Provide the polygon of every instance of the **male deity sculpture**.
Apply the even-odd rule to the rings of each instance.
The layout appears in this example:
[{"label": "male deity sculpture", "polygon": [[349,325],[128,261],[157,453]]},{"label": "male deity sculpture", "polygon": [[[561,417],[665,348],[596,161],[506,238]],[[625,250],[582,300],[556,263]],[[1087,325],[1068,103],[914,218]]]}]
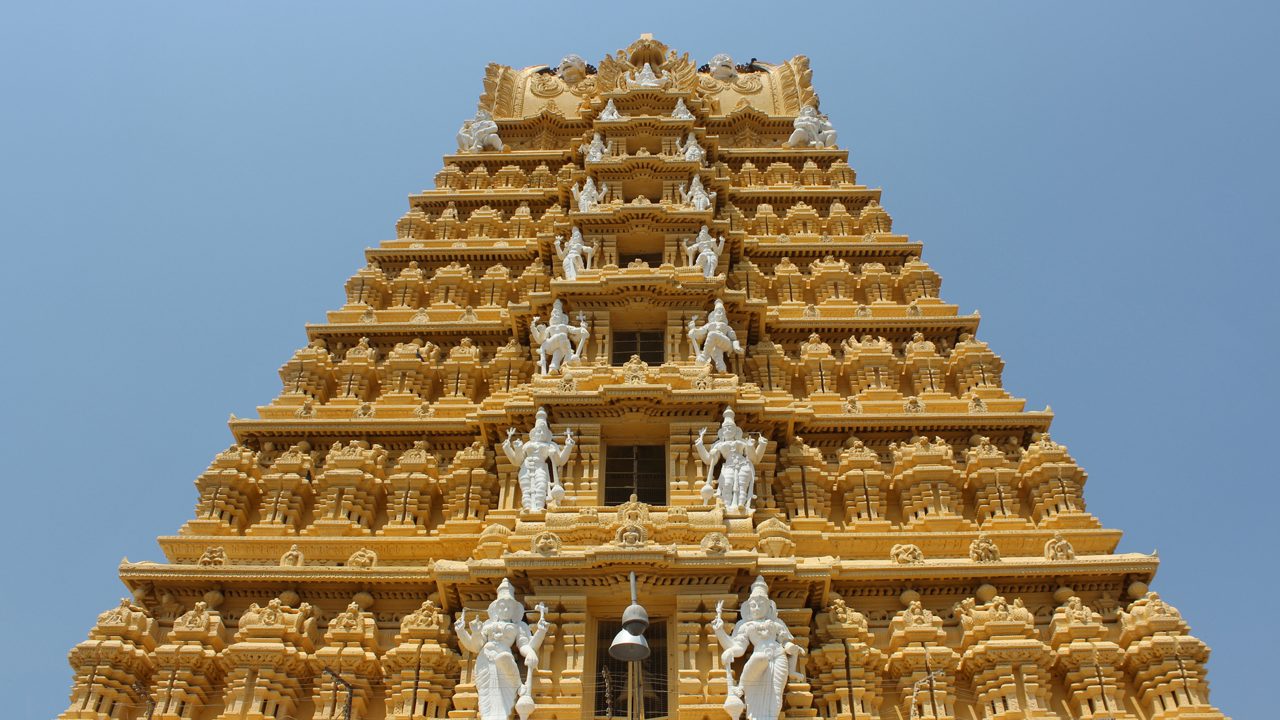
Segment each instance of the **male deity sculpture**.
[{"label": "male deity sculpture", "polygon": [[[737,720],[745,708],[748,720],[776,720],[780,717],[782,704],[788,680],[804,681],[803,675],[797,670],[798,659],[804,652],[784,622],[779,619],[776,604],[768,596],[768,586],[761,576],[751,586],[750,595],[741,608],[741,616],[731,635],[724,632],[723,601],[719,602],[711,626],[723,650],[721,658],[726,674],[729,692],[723,707],[732,720]],[[735,659],[744,655],[750,648],[751,654],[743,666],[739,681],[735,683],[732,666]]]},{"label": "male deity sculpture", "polygon": [[724,53],[720,53],[711,58],[708,64],[708,72],[714,78],[723,82],[731,82],[737,79],[738,72],[731,56]]},{"label": "male deity sculpture", "polygon": [[601,162],[606,156],[610,155],[610,151],[603,139],[601,133],[594,133],[590,143],[582,144],[579,148],[584,156],[585,162]]},{"label": "male deity sculpture", "polygon": [[727,314],[722,300],[716,299],[714,308],[709,314],[705,323],[697,326],[697,314],[690,319],[687,330],[687,334],[694,351],[697,362],[702,363],[712,362],[720,373],[727,372],[725,353],[732,352],[742,355],[744,351],[732,327],[728,321]]},{"label": "male deity sculpture", "polygon": [[527,443],[515,438],[516,428],[509,428],[507,437],[500,447],[511,463],[518,467],[518,480],[522,495],[522,513],[540,513],[549,506],[555,507],[565,494],[559,473],[574,449],[576,443],[571,428],[565,431],[565,445],[562,447],[554,441],[553,434],[547,422],[547,414],[544,408],[538,408],[534,427],[529,434]]},{"label": "male deity sculpture", "polygon": [[584,315],[579,313],[579,326],[571,325],[568,315],[564,312],[561,300],[557,299],[554,303],[548,324],[540,324],[541,316],[534,316],[531,321],[530,332],[532,342],[538,345],[540,372],[545,375],[559,371],[564,364],[579,360],[589,335],[589,329]]},{"label": "male deity sculpture", "polygon": [[588,72],[587,68],[587,64],[583,58],[576,54],[568,54],[562,58],[555,70],[555,74],[569,86],[573,86],[587,77]]},{"label": "male deity sculpture", "polygon": [[588,176],[580,189],[576,181],[571,189],[573,199],[577,205],[579,212],[592,212],[598,204],[602,202],[608,191],[608,183],[602,183],[598,190],[594,179]]},{"label": "male deity sculpture", "polygon": [[629,72],[624,76],[627,82],[628,88],[663,88],[669,85],[671,80],[669,76],[665,75],[660,76],[656,74],[650,63],[646,62],[638,72],[634,70]]},{"label": "male deity sculpture", "polygon": [[676,146],[682,157],[686,161],[696,162],[700,165],[704,164],[706,153],[705,149],[699,144],[693,132],[690,132],[683,144],[677,137]]},{"label": "male deity sculpture", "polygon": [[567,244],[562,245],[563,236],[556,236],[554,243],[554,248],[557,257],[560,261],[565,279],[570,280],[576,280],[579,272],[592,268],[597,247],[590,247],[585,244],[582,234],[577,226],[573,226]]},{"label": "male deity sculpture", "polygon": [[[524,619],[525,607],[516,599],[510,582],[505,578],[498,588],[497,597],[488,607],[488,618],[482,621],[478,617],[467,622],[465,607],[453,625],[460,644],[475,657],[472,676],[478,696],[478,712],[480,720],[509,720],[513,709],[525,720],[536,707],[532,694],[533,679],[539,664],[538,652],[550,626],[545,618],[546,608],[541,602],[535,609],[541,614],[533,631]],[[519,652],[524,661],[526,672],[521,679],[514,650]]]},{"label": "male deity sculpture", "polygon": [[701,269],[705,278],[709,279],[715,277],[719,261],[725,247],[725,239],[721,235],[718,242],[709,234],[708,226],[703,224],[696,238],[691,242],[687,240],[682,243],[690,266],[695,266]]},{"label": "male deity sculpture", "polygon": [[837,134],[827,116],[820,113],[814,105],[805,105],[793,122],[794,131],[785,143],[783,147],[822,148],[835,147]]},{"label": "male deity sculpture", "polygon": [[629,118],[621,115],[616,106],[614,99],[610,98],[598,117],[598,120],[605,121],[621,121]]},{"label": "male deity sculpture", "polygon": [[[753,511],[751,502],[754,496],[755,465],[762,461],[768,445],[768,439],[760,434],[753,440],[747,437],[734,421],[735,415],[731,408],[726,408],[714,442],[708,450],[704,441],[707,428],[702,428],[693,446],[708,471],[700,492],[705,503],[710,504],[717,494],[729,513],[751,515]],[[714,475],[715,468],[721,461],[719,478]]]},{"label": "male deity sculpture", "polygon": [[713,208],[717,193],[707,191],[698,175],[694,175],[686,192],[684,183],[679,186],[678,191],[681,201],[685,206],[690,206],[699,211],[705,211]]},{"label": "male deity sculpture", "polygon": [[672,117],[677,119],[686,120],[694,119],[694,116],[685,104],[683,98],[678,98],[676,105],[672,113]]},{"label": "male deity sculpture", "polygon": [[458,149],[460,153],[479,152],[486,150],[501,151],[504,147],[503,143],[498,134],[498,127],[489,112],[483,109],[478,109],[473,119],[465,120],[457,135]]}]

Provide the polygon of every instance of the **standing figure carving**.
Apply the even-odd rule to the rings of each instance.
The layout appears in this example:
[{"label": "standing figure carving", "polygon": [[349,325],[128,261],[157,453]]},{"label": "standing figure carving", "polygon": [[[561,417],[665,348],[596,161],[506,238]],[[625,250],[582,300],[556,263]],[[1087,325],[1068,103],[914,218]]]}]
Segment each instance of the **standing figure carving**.
[{"label": "standing figure carving", "polygon": [[567,244],[563,244],[563,236],[556,236],[554,246],[557,257],[561,262],[564,276],[566,280],[576,280],[579,272],[592,268],[596,248],[587,246],[578,227],[573,226]]},{"label": "standing figure carving", "polygon": [[603,139],[601,133],[594,133],[592,139],[589,143],[582,144],[579,149],[583,154],[586,162],[600,162],[607,156],[611,154],[608,146]]},{"label": "standing figure carving", "polygon": [[699,211],[706,211],[713,208],[717,192],[707,192],[699,175],[694,175],[686,191],[684,183],[680,184],[678,192],[681,201],[685,206],[690,206]]},{"label": "standing figure carving", "polygon": [[504,149],[504,145],[498,134],[498,126],[488,111],[479,108],[474,117],[465,121],[456,136],[460,153],[479,152],[486,150],[500,151]]},{"label": "standing figure carving", "polygon": [[692,162],[696,162],[700,165],[704,164],[706,156],[706,151],[698,142],[693,132],[690,132],[684,142],[676,138],[676,146],[683,160]]},{"label": "standing figure carving", "polygon": [[592,212],[604,199],[608,191],[608,183],[603,183],[597,188],[593,178],[587,177],[581,188],[576,181],[571,189],[573,199],[576,204],[579,212]]},{"label": "standing figure carving", "polygon": [[[525,720],[536,707],[532,692],[533,679],[539,663],[538,651],[550,626],[545,619],[546,607],[541,602],[536,608],[541,615],[533,631],[524,619],[525,607],[516,599],[510,582],[505,578],[498,588],[497,597],[488,607],[488,618],[482,621],[478,617],[467,622],[465,607],[454,624],[460,644],[474,656],[473,677],[478,697],[478,713],[480,720],[509,720],[513,709]],[[520,676],[515,651],[523,658],[526,671],[524,677]]]},{"label": "standing figure carving", "polygon": [[837,134],[828,117],[818,112],[817,108],[812,105],[805,105],[793,122],[794,131],[785,143],[783,147],[820,148],[835,147]]},{"label": "standing figure carving", "polygon": [[[768,597],[768,586],[761,576],[751,586],[750,595],[741,608],[741,616],[731,635],[724,633],[723,601],[718,602],[711,626],[724,652],[721,657],[728,683],[729,694],[723,706],[732,720],[737,720],[745,708],[747,720],[778,720],[788,679],[804,680],[797,667],[799,656],[805,653],[785,624],[778,617],[776,603]],[[752,653],[743,666],[740,679],[735,683],[732,666],[734,660],[746,654],[749,649]]]},{"label": "standing figure carving", "polygon": [[620,114],[613,99],[610,97],[597,119],[603,121],[621,121],[629,118]]},{"label": "standing figure carving", "polygon": [[702,271],[705,278],[709,279],[715,277],[719,261],[725,246],[725,240],[723,236],[716,240],[712,238],[707,225],[703,224],[695,239],[691,242],[686,240],[683,245],[688,258],[689,265],[699,267]]},{"label": "standing figure carving", "polygon": [[729,352],[743,355],[744,351],[728,320],[726,311],[722,300],[716,299],[714,308],[709,314],[705,323],[698,327],[698,316],[694,315],[688,323],[687,334],[694,351],[697,362],[702,363],[712,362],[720,373],[728,372],[724,356]]},{"label": "standing figure carving", "polygon": [[562,303],[558,298],[554,303],[548,323],[542,325],[540,316],[534,316],[531,321],[530,332],[532,343],[538,346],[540,371],[543,375],[559,371],[565,364],[579,360],[589,335],[589,328],[584,314],[579,312],[579,325],[571,325],[568,315],[564,312]]},{"label": "standing figure carving", "polygon": [[518,467],[518,480],[522,495],[522,512],[534,513],[543,511],[549,505],[554,508],[564,496],[564,489],[561,480],[561,470],[572,453],[576,443],[571,429],[566,430],[564,447],[557,444],[547,421],[547,414],[544,408],[538,408],[534,427],[529,434],[527,443],[514,438],[517,429],[509,428],[507,437],[501,447],[508,460]]},{"label": "standing figure carving", "polygon": [[[714,442],[709,449],[705,446],[706,427],[701,429],[693,446],[706,469],[706,475],[701,492],[704,502],[709,504],[717,494],[728,512],[749,515],[753,513],[752,504],[756,474],[755,466],[762,461],[768,445],[768,439],[760,434],[753,440],[748,438],[736,424],[734,410],[726,408]],[[718,463],[720,467],[719,477],[714,474]]]}]

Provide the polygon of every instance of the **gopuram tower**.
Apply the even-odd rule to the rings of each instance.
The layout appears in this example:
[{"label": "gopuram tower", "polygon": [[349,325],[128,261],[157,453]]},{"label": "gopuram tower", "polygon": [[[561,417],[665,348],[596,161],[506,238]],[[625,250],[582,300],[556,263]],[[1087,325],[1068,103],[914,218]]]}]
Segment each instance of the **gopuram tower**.
[{"label": "gopuram tower", "polygon": [[66,720],[480,719],[678,718],[682,720],[1169,719],[1222,718],[1209,703],[1205,647],[1172,606],[1148,589],[1158,559],[1115,552],[1120,536],[1086,511],[1083,469],[1049,433],[1052,413],[1030,410],[1001,386],[1002,360],[978,335],[979,319],[946,302],[920,244],[896,232],[879,190],[860,185],[813,90],[808,59],[740,64],[721,54],[702,65],[647,36],[593,66],[570,54],[555,67],[488,66],[476,117],[465,122],[431,189],[410,197],[410,210],[345,285],[345,301],[280,368],[283,390],[252,419],[232,419],[233,443],[198,477],[195,515],[160,542],[166,562],[124,562],[119,573],[132,595],[104,613],[69,657],[75,675]]}]

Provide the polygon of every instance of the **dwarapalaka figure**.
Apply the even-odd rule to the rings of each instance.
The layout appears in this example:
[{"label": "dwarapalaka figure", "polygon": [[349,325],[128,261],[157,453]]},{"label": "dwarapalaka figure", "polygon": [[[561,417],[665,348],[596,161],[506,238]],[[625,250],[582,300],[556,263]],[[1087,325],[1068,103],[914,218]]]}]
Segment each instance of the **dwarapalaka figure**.
[{"label": "dwarapalaka figure", "polygon": [[[716,605],[716,616],[711,625],[724,652],[721,657],[727,678],[729,694],[723,706],[732,720],[737,720],[745,708],[747,720],[777,720],[780,716],[786,685],[789,679],[804,680],[797,668],[798,657],[804,653],[787,627],[778,617],[776,604],[768,596],[768,586],[761,576],[751,586],[750,595],[741,608],[741,617],[735,626],[732,635],[725,634],[722,616],[723,600]],[[735,683],[732,670],[733,661],[750,650],[751,655],[744,664],[739,682]]]},{"label": "dwarapalaka figure", "polygon": [[699,267],[702,271],[705,278],[709,279],[715,277],[719,261],[725,246],[725,240],[722,235],[717,242],[710,234],[707,225],[703,224],[696,238],[692,242],[684,241],[684,248],[688,258],[689,265]]},{"label": "dwarapalaka figure", "polygon": [[563,365],[579,360],[589,335],[589,331],[585,316],[580,312],[578,326],[571,326],[568,315],[564,312],[561,300],[557,299],[553,304],[549,322],[545,325],[540,323],[540,316],[533,316],[530,326],[531,341],[538,346],[540,372],[545,375],[559,371]]},{"label": "dwarapalaka figure", "polygon": [[[729,513],[749,515],[753,513],[752,503],[756,473],[755,465],[762,461],[768,445],[768,438],[759,436],[752,442],[735,423],[735,412],[730,408],[726,408],[715,441],[708,450],[704,441],[707,428],[702,428],[693,446],[708,471],[701,492],[704,502],[709,504],[717,493]],[[719,478],[714,477],[715,468],[721,461]]]},{"label": "dwarapalaka figure", "polygon": [[564,489],[561,480],[561,470],[572,453],[576,443],[571,428],[565,431],[565,444],[563,448],[555,442],[547,421],[547,414],[544,408],[537,410],[534,428],[530,432],[526,443],[514,438],[517,430],[509,427],[507,438],[500,447],[510,462],[518,467],[518,481],[521,489],[522,512],[529,513],[542,512],[548,505],[555,507],[563,497]]},{"label": "dwarapalaka figure", "polygon": [[[477,618],[468,623],[464,608],[454,624],[460,644],[475,656],[473,678],[478,696],[479,720],[509,720],[513,707],[524,720],[537,707],[532,695],[533,679],[539,663],[538,651],[549,627],[545,618],[546,606],[540,603],[537,607],[540,617],[533,632],[524,620],[525,608],[516,598],[510,582],[505,578],[498,588],[497,597],[488,607],[488,618],[482,621]],[[526,673],[522,683],[513,648],[524,658]]]},{"label": "dwarapalaka figure", "polygon": [[723,302],[717,298],[713,309],[709,314],[707,320],[702,326],[698,326],[696,315],[689,320],[687,335],[694,351],[697,362],[702,363],[712,362],[720,373],[728,372],[724,355],[729,352],[740,354],[745,353],[729,322]]},{"label": "dwarapalaka figure", "polygon": [[575,225],[571,230],[570,236],[566,244],[563,244],[563,236],[556,236],[554,243],[554,249],[558,259],[560,259],[565,279],[570,280],[576,280],[579,272],[591,268],[596,248],[587,246],[581,232]]}]

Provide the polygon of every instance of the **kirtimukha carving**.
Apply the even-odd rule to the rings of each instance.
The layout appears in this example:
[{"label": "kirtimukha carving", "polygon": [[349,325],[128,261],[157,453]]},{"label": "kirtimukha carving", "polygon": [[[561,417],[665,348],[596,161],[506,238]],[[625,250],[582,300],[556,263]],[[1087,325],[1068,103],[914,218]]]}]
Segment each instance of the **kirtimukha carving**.
[{"label": "kirtimukha carving", "polygon": [[517,466],[523,512],[529,513],[541,512],[549,506],[554,508],[563,497],[565,492],[561,479],[562,469],[571,455],[576,444],[571,427],[565,431],[565,443],[563,447],[556,443],[548,422],[545,408],[539,408],[536,415],[535,425],[529,434],[527,443],[514,438],[517,431],[513,428],[508,428],[507,439],[500,445],[503,452],[513,465]]},{"label": "kirtimukha carving", "polygon": [[723,301],[717,299],[704,324],[698,326],[696,313],[689,321],[687,335],[698,363],[713,363],[718,371],[722,373],[728,372],[724,356],[730,352],[741,355],[744,351],[733,328],[729,323]]},{"label": "kirtimukha carving", "polygon": [[[513,709],[525,720],[536,708],[533,692],[534,677],[539,665],[539,650],[550,626],[546,619],[547,607],[541,603],[535,608],[541,616],[532,630],[524,620],[525,608],[516,598],[509,580],[504,579],[498,588],[496,599],[489,604],[487,619],[474,618],[468,624],[466,609],[462,610],[454,624],[459,643],[475,657],[472,674],[479,699],[479,720],[509,720]],[[515,652],[519,652],[525,666],[525,676],[520,675]]]},{"label": "kirtimukha carving", "polygon": [[[768,438],[759,434],[752,440],[736,425],[734,410],[726,408],[714,442],[708,450],[704,441],[707,428],[702,428],[693,446],[706,469],[706,475],[700,493],[704,502],[709,503],[715,498],[731,513],[749,515],[753,513],[752,501],[755,496],[756,466],[763,458],[768,446]],[[720,469],[719,476],[713,475],[717,465]]]},{"label": "kirtimukha carving", "polygon": [[563,57],[557,66],[556,71],[556,75],[568,85],[572,86],[576,85],[588,77],[588,73],[587,64],[583,58],[576,54],[571,53]]},{"label": "kirtimukha carving", "polygon": [[[741,617],[730,634],[726,633],[723,612],[724,601],[718,602],[711,627],[724,651],[721,658],[726,677],[729,693],[723,707],[732,720],[737,720],[745,709],[748,720],[778,720],[788,680],[803,681],[804,677],[798,670],[798,659],[804,652],[787,626],[779,618],[776,604],[768,597],[768,586],[761,576],[751,586],[750,595],[741,607]],[[749,651],[750,655],[743,665],[740,677],[735,681],[732,668],[735,660]]]}]

